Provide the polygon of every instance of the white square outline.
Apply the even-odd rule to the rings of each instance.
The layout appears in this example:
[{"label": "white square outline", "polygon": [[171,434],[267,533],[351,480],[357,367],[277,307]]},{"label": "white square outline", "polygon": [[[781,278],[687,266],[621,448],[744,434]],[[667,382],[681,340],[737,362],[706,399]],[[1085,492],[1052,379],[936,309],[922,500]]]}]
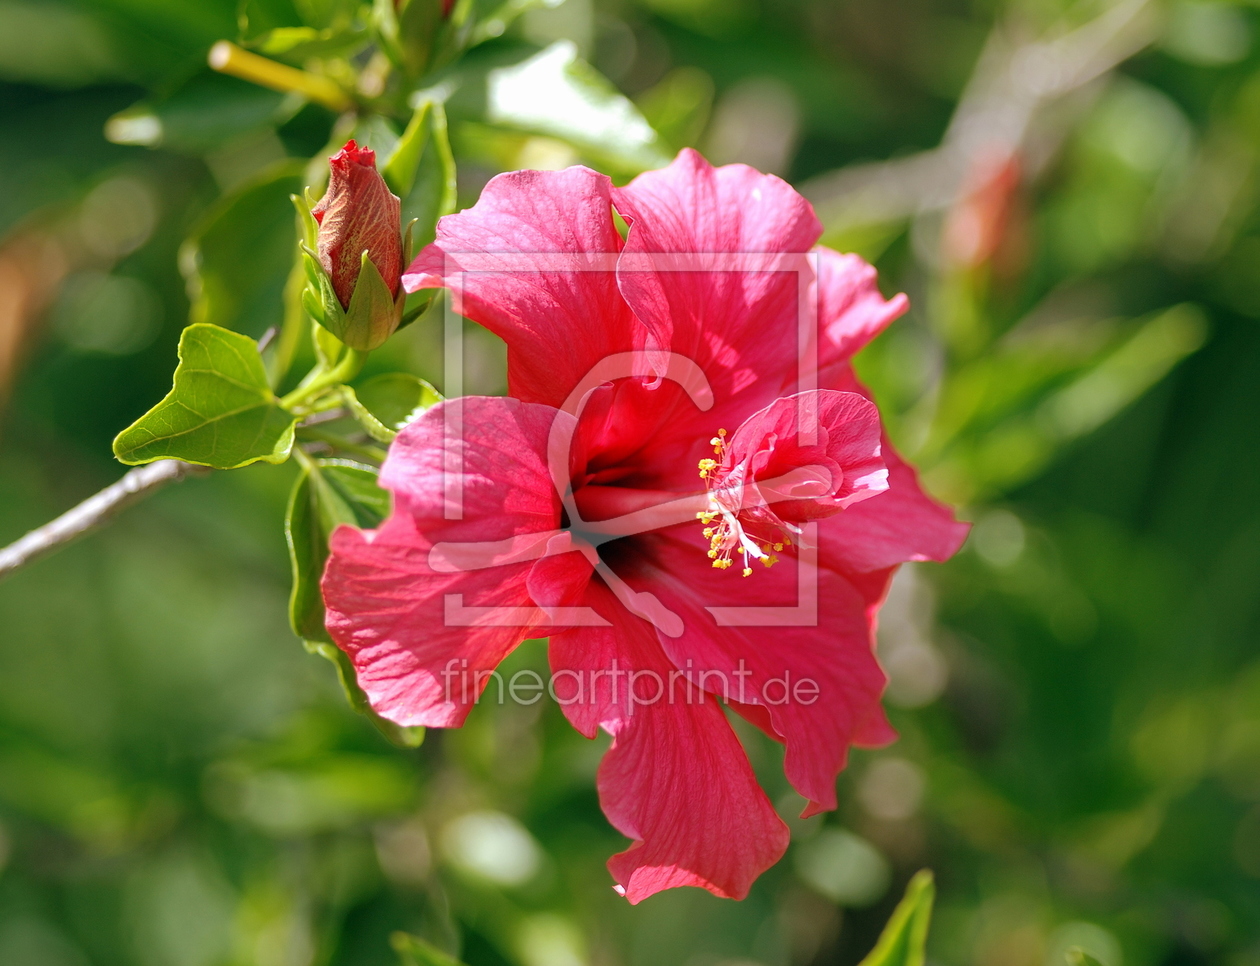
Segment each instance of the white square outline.
[{"label": "white square outline", "polygon": [[[450,293],[444,301],[443,387],[448,400],[464,396],[464,316],[454,311],[455,302],[463,303],[465,277],[472,274],[587,272],[792,272],[797,277],[798,363],[796,394],[807,394],[817,389],[818,327],[817,298],[811,299],[811,288],[819,277],[817,253],[716,252],[712,253],[628,253],[624,252],[518,253],[444,252],[443,275]],[[794,627],[818,625],[818,525],[812,521],[804,525],[798,546],[797,604],[790,606],[704,606],[719,627]],[[445,594],[443,623],[447,626],[507,626],[523,628],[609,626],[609,622],[590,607],[465,607],[462,594]],[[444,520],[463,520],[462,451],[446,442],[463,439],[462,407],[446,406],[444,410],[443,479]],[[802,407],[797,423],[799,442],[807,447],[816,441],[816,416]],[[662,629],[659,622],[619,594],[627,608]]]}]

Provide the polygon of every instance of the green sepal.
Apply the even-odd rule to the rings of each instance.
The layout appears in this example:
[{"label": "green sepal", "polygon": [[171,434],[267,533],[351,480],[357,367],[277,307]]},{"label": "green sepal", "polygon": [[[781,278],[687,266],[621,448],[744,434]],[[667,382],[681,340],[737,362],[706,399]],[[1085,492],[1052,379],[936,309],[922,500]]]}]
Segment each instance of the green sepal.
[{"label": "green sepal", "polygon": [[403,932],[394,932],[390,938],[391,946],[399,957],[400,966],[465,966],[462,962],[449,955],[423,939]]},{"label": "green sepal", "polygon": [[361,256],[361,265],[349,306],[344,315],[343,331],[332,330],[347,346],[365,352],[374,350],[384,343],[395,331],[401,318],[401,301],[405,296],[400,286],[398,297],[392,294],[366,249]]},{"label": "green sepal", "polygon": [[264,363],[256,343],[248,337],[209,323],[196,323],[185,328],[180,339],[172,389],[162,401],[116,437],[112,446],[117,459],[132,466],[169,458],[220,469],[234,469],[260,460],[273,463],[285,462],[294,443],[295,417],[282,408],[271,389]]},{"label": "green sepal", "polygon": [[322,326],[340,339],[346,328],[346,320],[345,311],[336,295],[330,279],[324,278],[319,285],[319,298],[322,311],[315,319]]},{"label": "green sepal", "polygon": [[904,896],[895,909],[874,948],[858,966],[923,966],[925,959],[925,949],[935,891],[933,875],[930,870],[924,869],[916,873],[907,886]]},{"label": "green sepal", "polygon": [[311,211],[317,202],[310,197],[310,190],[308,186],[304,191],[304,195],[291,194],[290,198],[298,214],[302,238],[300,240],[306,250],[314,257],[318,234],[318,223]]},{"label": "green sepal", "polygon": [[304,287],[301,298],[303,307],[306,312],[311,318],[322,326],[324,318],[324,310],[322,301],[310,287]]},{"label": "green sepal", "polygon": [[392,442],[399,430],[443,398],[433,386],[426,381],[407,373],[385,373],[366,381],[357,390],[348,386],[343,387],[343,396],[348,407],[366,431],[376,440],[386,443]]}]

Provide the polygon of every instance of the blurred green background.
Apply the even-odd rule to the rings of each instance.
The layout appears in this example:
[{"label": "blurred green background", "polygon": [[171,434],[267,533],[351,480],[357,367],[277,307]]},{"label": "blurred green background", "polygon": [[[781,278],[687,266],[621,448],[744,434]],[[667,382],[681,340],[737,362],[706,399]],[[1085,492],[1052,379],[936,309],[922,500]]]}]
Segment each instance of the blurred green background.
[{"label": "blurred green background", "polygon": [[[528,11],[444,73],[463,207],[497,170],[587,162],[623,179],[683,145],[784,175],[815,201],[832,244],[875,260],[885,292],[909,291],[914,308],[858,359],[900,445],[976,526],[966,549],[948,565],[905,568],[883,613],[880,646],[899,743],[853,756],[837,813],[793,824],[792,849],[741,904],[681,889],[630,907],[613,894],[603,861],[625,844],[599,813],[593,777],[604,743],[582,740],[551,705],[479,707],[465,728],[400,751],[348,707],[330,664],[306,653],[286,625],[288,566],[280,523],[293,467],[260,466],[183,483],[131,510],[110,528],[0,584],[0,964],[7,966],[342,966],[397,963],[388,936],[405,929],[479,966],[781,966],[855,963],[868,951],[911,873],[932,866],[940,889],[928,959],[949,966],[1057,966],[1074,943],[1108,966],[1260,965],[1260,56],[1255,3],[1056,0],[569,0]],[[206,50],[239,31],[233,0],[0,0],[0,543],[13,539],[120,476],[109,440],[167,392],[180,330],[193,312],[257,337],[278,318],[293,238],[284,182],[330,140],[336,118],[324,109],[208,71]],[[547,49],[588,62],[613,84],[586,116],[513,113],[493,91],[521,77],[494,73]],[[441,383],[440,332],[422,320],[379,354]],[[215,295],[215,218],[244,195],[250,213],[229,247],[249,254]],[[467,391],[502,391],[502,354],[484,333],[470,333]],[[781,750],[749,732],[749,754],[786,818],[800,809],[781,776]],[[543,669],[543,645],[527,643],[511,662]]]}]

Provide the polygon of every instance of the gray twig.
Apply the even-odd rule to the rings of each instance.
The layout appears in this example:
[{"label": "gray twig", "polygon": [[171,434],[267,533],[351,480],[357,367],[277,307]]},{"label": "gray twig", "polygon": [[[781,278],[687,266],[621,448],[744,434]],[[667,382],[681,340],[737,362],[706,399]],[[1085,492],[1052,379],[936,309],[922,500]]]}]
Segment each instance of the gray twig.
[{"label": "gray twig", "polygon": [[1090,84],[1151,43],[1158,34],[1158,14],[1151,0],[1118,0],[1093,20],[1060,34],[1021,43],[1014,40],[1019,31],[1009,24],[998,24],[982,53],[939,147],[888,161],[857,164],[815,177],[799,188],[816,207],[829,231],[889,222],[942,210],[953,203],[979,150],[1028,148],[1036,122],[1048,105]]},{"label": "gray twig", "polygon": [[127,507],[154,492],[168,483],[180,481],[190,474],[201,474],[209,470],[177,460],[162,460],[129,470],[123,477],[50,522],[32,531],[0,551],[0,580],[29,563],[64,546],[102,526]]}]

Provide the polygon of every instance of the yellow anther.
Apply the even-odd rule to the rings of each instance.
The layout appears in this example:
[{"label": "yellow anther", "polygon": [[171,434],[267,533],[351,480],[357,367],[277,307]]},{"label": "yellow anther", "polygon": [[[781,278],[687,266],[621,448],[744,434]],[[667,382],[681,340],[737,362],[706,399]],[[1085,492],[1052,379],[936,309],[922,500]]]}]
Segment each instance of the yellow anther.
[{"label": "yellow anther", "polygon": [[712,559],[717,557],[718,553],[716,549],[710,549],[708,552],[708,558]]},{"label": "yellow anther", "polygon": [[718,431],[718,437],[725,437],[727,434],[727,430],[720,428]]},{"label": "yellow anther", "polygon": [[780,552],[784,550],[784,543],[776,543],[772,546],[776,552]]},{"label": "yellow anther", "polygon": [[751,576],[753,570],[749,567],[745,567],[742,572],[742,575],[745,577]]},{"label": "yellow anther", "polygon": [[713,537],[714,533],[714,528],[710,527],[706,527],[702,532],[704,537],[709,538]]},{"label": "yellow anther", "polygon": [[708,472],[716,468],[718,464],[715,460],[708,458],[699,461],[698,466],[701,472],[701,477],[706,477]]}]

